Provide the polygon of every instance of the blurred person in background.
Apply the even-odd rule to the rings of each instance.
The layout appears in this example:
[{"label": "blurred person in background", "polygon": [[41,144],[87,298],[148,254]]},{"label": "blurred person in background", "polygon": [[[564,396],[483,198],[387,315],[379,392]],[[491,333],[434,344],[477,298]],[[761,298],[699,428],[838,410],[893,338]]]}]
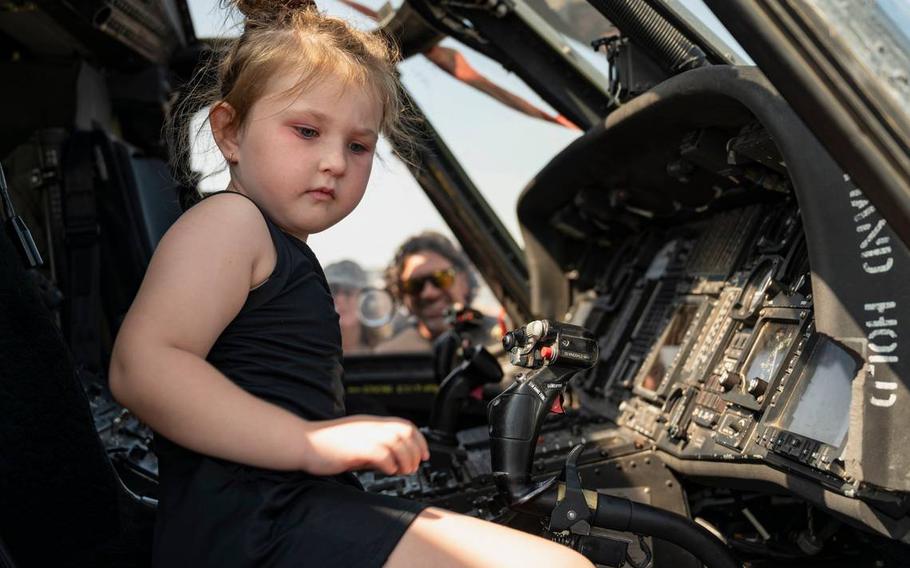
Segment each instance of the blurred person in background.
[{"label": "blurred person in background", "polygon": [[[478,288],[478,280],[467,258],[448,238],[438,232],[426,231],[406,240],[398,249],[386,272],[387,288],[400,304],[406,307],[411,317],[391,338],[376,346],[376,353],[401,352],[417,352],[430,350],[435,339],[452,327],[452,310],[458,311],[471,305]],[[485,345],[498,340],[496,319],[484,315],[472,333],[473,342]]]},{"label": "blurred person in background", "polygon": [[342,348],[344,354],[370,351],[375,341],[375,335],[372,330],[363,324],[360,317],[360,307],[361,291],[368,286],[367,274],[359,264],[350,260],[342,260],[326,266],[324,272],[334,299],[335,308],[339,316],[339,323],[342,335]]}]

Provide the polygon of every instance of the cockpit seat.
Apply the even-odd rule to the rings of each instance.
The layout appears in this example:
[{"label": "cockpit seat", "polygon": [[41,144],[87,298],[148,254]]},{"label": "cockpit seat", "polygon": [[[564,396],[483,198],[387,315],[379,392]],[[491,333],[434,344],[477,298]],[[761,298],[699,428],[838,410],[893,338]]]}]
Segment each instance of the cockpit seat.
[{"label": "cockpit seat", "polygon": [[79,368],[98,375],[104,375],[111,342],[138,289],[154,250],[164,233],[180,215],[179,188],[172,179],[166,162],[156,157],[146,155],[100,128],[90,131],[74,131],[65,144],[63,164],[63,215],[65,260],[59,264],[67,267],[61,288],[67,300],[65,323],[66,334]]},{"label": "cockpit seat", "polygon": [[0,403],[0,534],[7,552],[17,566],[134,566],[147,562],[154,511],[132,503],[120,483],[96,433],[86,396],[75,372],[73,362],[52,316],[42,301],[5,232],[0,232]]},{"label": "cockpit seat", "polygon": [[98,205],[102,264],[101,279],[105,309],[113,331],[119,327],[119,321],[125,313],[137,291],[156,246],[167,230],[182,212],[178,198],[178,187],[171,176],[167,163],[158,158],[145,155],[135,148],[114,138],[101,129],[88,133],[75,133],[71,144],[78,144],[80,136],[90,136],[96,150],[96,201]]},{"label": "cockpit seat", "polygon": [[84,387],[87,376],[103,380],[111,340],[135,294],[157,243],[181,212],[177,188],[163,160],[145,155],[100,129],[72,132],[63,149],[62,172],[63,191],[62,223],[66,237],[53,246],[64,256],[60,283],[65,301],[63,316],[65,343],[53,315],[46,307],[7,236],[0,231],[0,538],[17,566],[137,566],[149,563],[154,508],[136,499],[122,484],[98,437]]}]

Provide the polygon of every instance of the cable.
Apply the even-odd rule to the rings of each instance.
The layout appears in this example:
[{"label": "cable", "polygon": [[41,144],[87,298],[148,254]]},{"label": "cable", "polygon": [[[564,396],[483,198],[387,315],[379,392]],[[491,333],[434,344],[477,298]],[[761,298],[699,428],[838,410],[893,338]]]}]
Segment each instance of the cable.
[{"label": "cable", "polygon": [[629,500],[601,494],[598,498],[594,519],[593,526],[647,535],[671,542],[685,549],[697,557],[709,568],[739,568],[728,549],[703,527],[680,515],[644,504],[633,502]]}]

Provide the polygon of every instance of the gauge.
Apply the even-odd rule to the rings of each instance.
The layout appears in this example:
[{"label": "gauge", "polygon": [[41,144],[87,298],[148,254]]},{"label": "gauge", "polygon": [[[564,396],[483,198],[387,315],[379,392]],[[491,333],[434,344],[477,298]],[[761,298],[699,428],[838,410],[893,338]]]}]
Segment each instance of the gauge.
[{"label": "gauge", "polygon": [[764,391],[783,365],[792,344],[799,332],[799,327],[791,322],[768,321],[762,327],[746,362],[743,366],[744,387],[757,397]]}]

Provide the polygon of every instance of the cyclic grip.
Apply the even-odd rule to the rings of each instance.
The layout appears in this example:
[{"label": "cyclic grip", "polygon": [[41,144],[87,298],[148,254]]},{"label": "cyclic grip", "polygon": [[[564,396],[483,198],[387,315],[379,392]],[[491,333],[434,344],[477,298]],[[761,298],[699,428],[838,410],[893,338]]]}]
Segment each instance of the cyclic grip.
[{"label": "cyclic grip", "polygon": [[531,369],[491,402],[488,408],[491,444],[491,457],[493,473],[500,490],[508,492],[513,500],[519,499],[530,490],[530,473],[535,446],[544,419],[561,395],[571,377],[579,371],[592,367],[598,358],[598,345],[589,332],[582,327],[548,320],[536,320],[503,336],[503,345],[515,365]]}]

